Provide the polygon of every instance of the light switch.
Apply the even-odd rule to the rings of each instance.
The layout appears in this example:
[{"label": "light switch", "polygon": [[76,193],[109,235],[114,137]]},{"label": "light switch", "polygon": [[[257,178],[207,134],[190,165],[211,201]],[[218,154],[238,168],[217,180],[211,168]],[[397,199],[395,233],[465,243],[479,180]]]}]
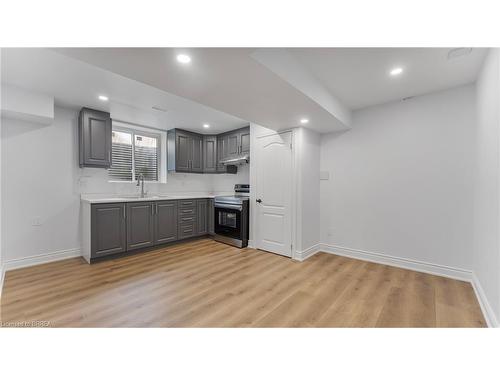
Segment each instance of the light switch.
[{"label": "light switch", "polygon": [[329,171],[320,171],[320,180],[329,180]]}]

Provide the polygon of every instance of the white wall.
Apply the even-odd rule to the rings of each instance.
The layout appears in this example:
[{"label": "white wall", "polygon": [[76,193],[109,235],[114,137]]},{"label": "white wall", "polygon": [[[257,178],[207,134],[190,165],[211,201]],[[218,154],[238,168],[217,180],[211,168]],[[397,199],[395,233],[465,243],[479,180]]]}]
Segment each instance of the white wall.
[{"label": "white wall", "polygon": [[326,244],[377,253],[468,270],[472,268],[472,163],[474,142],[475,112],[475,89],[473,84],[459,88],[356,111],[353,117],[353,126],[350,131],[323,136],[321,147],[321,170],[330,172],[330,180],[321,182],[321,241]]},{"label": "white wall", "polygon": [[249,176],[250,172],[250,164],[247,164],[238,166],[238,170],[237,174],[228,174],[214,175],[212,178],[212,191],[219,193],[232,193],[234,188],[234,184],[250,184],[250,178]]},{"label": "white wall", "polygon": [[2,116],[6,117],[45,124],[50,124],[54,118],[54,97],[48,95],[25,90],[15,86],[1,84],[3,93],[1,105],[1,112]]},{"label": "white wall", "polygon": [[[4,262],[60,251],[80,248],[80,224],[79,220],[80,194],[105,193],[135,193],[139,190],[134,183],[109,183],[106,170],[89,168],[80,169],[78,163],[77,122],[78,112],[73,110],[55,107],[55,121],[49,125],[36,124],[12,119],[4,119],[1,131],[1,191],[3,203],[2,212],[2,245]],[[244,171],[235,176],[168,173],[166,184],[146,184],[147,190],[153,193],[186,192],[214,192],[214,186],[223,191],[229,192],[233,191],[233,183],[248,183],[248,171]],[[33,225],[39,218],[41,225]],[[122,113],[120,120],[127,120]]]},{"label": "white wall", "polygon": [[474,191],[474,247],[473,266],[474,272],[494,313],[497,321],[500,321],[500,282],[499,275],[500,269],[499,228],[499,187],[500,169],[499,158],[500,116],[499,112],[500,100],[500,54],[498,49],[491,49],[486,59],[477,82],[477,97],[476,168]]},{"label": "white wall", "polygon": [[314,131],[300,127],[295,133],[296,137],[296,155],[298,178],[298,207],[297,227],[299,230],[300,239],[297,250],[302,252],[318,244],[320,237],[320,181],[319,177],[320,169],[320,150],[321,144],[320,135]]},{"label": "white wall", "polygon": [[[0,143],[0,298],[2,293],[4,276],[3,268],[2,245],[2,214],[1,216],[2,208],[2,151],[1,140]],[[0,47],[0,112],[1,114],[2,92],[2,79],[1,72],[2,50]],[[0,114],[0,135],[2,130],[2,118]]]}]

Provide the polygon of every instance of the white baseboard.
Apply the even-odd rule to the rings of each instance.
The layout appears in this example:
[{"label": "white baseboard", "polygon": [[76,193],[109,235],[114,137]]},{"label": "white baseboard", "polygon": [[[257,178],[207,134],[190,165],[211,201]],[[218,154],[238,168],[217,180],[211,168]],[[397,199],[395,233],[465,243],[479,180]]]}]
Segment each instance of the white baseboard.
[{"label": "white baseboard", "polygon": [[76,248],[74,249],[69,249],[56,251],[48,253],[15,259],[10,260],[6,260],[3,265],[3,271],[4,273],[10,270],[32,266],[55,261],[81,256],[81,248]]},{"label": "white baseboard", "polygon": [[321,244],[316,244],[307,249],[301,251],[297,251],[294,257],[294,259],[301,261],[303,261],[315,254],[321,251]]},{"label": "white baseboard", "polygon": [[482,287],[480,282],[475,273],[472,273],[472,286],[474,290],[484,317],[489,328],[490,327],[496,328],[500,326],[496,316],[496,315],[490,304]]},{"label": "white baseboard", "polygon": [[472,271],[453,267],[446,266],[420,261],[399,257],[392,256],[374,252],[349,248],[340,246],[324,244],[320,244],[320,251],[337,255],[373,262],[426,273],[464,281],[472,282]]}]

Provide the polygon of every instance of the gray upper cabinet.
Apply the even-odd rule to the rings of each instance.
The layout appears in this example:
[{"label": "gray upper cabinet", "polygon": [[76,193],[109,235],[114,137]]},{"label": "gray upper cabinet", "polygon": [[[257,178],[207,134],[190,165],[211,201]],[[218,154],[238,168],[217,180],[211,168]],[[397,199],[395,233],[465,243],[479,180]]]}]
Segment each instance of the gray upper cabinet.
[{"label": "gray upper cabinet", "polygon": [[203,138],[201,135],[193,134],[191,137],[192,152],[191,155],[191,172],[198,173],[203,173]]},{"label": "gray upper cabinet", "polygon": [[91,214],[91,257],[95,258],[113,254],[121,253],[126,251],[126,206],[123,202],[116,204],[100,204],[92,205]]},{"label": "gray upper cabinet", "polygon": [[217,136],[210,135],[203,137],[203,162],[204,166],[203,171],[206,173],[213,173],[217,172]]},{"label": "gray upper cabinet", "polygon": [[227,169],[225,165],[221,163],[221,160],[225,157],[226,143],[226,138],[223,136],[219,136],[218,134],[217,139],[217,159],[216,163],[217,163],[216,171],[219,173],[225,173]]},{"label": "gray upper cabinet", "polygon": [[227,158],[235,158],[243,154],[248,154],[250,150],[250,126],[218,135],[207,135],[203,136],[199,134],[179,129],[172,129],[168,131],[167,138],[168,171],[195,173],[236,173],[236,166],[230,169],[220,161]]},{"label": "gray upper cabinet", "polygon": [[221,158],[228,158],[237,157],[242,154],[249,153],[250,149],[250,127],[247,127],[239,129],[219,135],[219,137],[224,143],[225,148],[221,154]]},{"label": "gray upper cabinet", "polygon": [[177,201],[160,201],[156,202],[154,212],[155,216],[154,220],[155,234],[155,245],[163,244],[177,240],[178,224]]},{"label": "gray upper cabinet", "polygon": [[232,132],[227,135],[226,140],[227,138],[227,146],[226,157],[234,157],[238,156],[239,152],[239,133],[235,132]]},{"label": "gray upper cabinet", "polygon": [[174,157],[175,161],[175,170],[179,172],[191,172],[191,144],[192,142],[190,134],[180,132],[176,132],[175,141],[175,153]]},{"label": "gray upper cabinet", "polygon": [[250,151],[250,127],[247,127],[240,130],[240,136],[239,134],[240,144],[240,153],[249,153]]},{"label": "gray upper cabinet", "polygon": [[154,218],[155,202],[135,202],[131,203],[127,203],[127,251],[139,249],[152,246],[154,245]]},{"label": "gray upper cabinet", "polygon": [[112,152],[112,127],[110,114],[108,113],[87,108],[82,108],[79,115],[79,161],[80,167],[110,168],[112,161],[111,150]]},{"label": "gray upper cabinet", "polygon": [[195,173],[203,173],[203,137],[198,134],[178,129],[170,129],[167,134],[167,156],[168,158],[167,163],[168,171]]}]

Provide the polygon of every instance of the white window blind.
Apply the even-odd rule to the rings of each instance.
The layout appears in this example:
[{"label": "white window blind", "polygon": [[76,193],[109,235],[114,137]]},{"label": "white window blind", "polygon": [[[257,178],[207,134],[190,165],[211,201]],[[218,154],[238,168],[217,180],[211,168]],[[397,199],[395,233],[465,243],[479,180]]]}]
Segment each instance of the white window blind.
[{"label": "white window blind", "polygon": [[135,181],[141,173],[146,181],[159,181],[160,155],[160,135],[147,133],[134,129],[114,128],[112,134],[112,165],[108,172],[110,179],[114,181]]}]

